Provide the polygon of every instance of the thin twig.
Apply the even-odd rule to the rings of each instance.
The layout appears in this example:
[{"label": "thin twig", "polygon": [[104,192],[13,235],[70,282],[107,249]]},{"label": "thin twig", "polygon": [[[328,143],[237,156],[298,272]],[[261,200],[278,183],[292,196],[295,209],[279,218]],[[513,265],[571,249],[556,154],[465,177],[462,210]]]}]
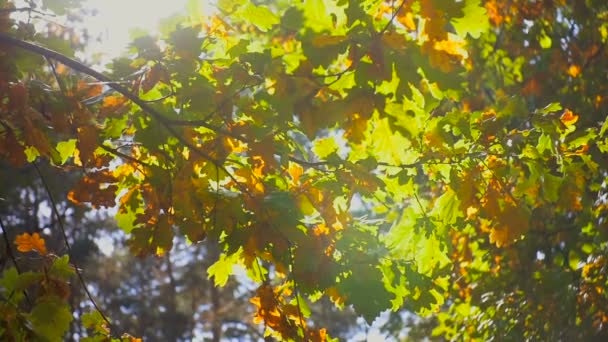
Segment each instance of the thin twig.
[{"label": "thin twig", "polygon": [[103,149],[117,156],[129,161],[148,167],[152,167],[153,166],[149,164],[131,156],[121,152],[118,150],[109,146],[104,144],[100,144],[99,146]]},{"label": "thin twig", "polygon": [[64,95],[67,93],[67,89],[64,82],[63,81],[59,76],[55,66],[51,59],[45,56],[45,59],[50,66],[54,77],[61,91]]},{"label": "thin twig", "polygon": [[56,17],[56,15],[52,13],[48,13],[40,11],[30,7],[21,7],[19,8],[6,8],[0,9],[0,13],[6,13],[23,12],[36,13],[44,16],[55,17]]},{"label": "thin twig", "polygon": [[[10,241],[8,237],[8,232],[0,216],[0,225],[3,235],[4,240],[6,244],[6,247],[7,253],[12,261],[18,274],[21,274],[21,270],[20,267],[17,262],[15,255],[14,255],[12,250]],[[26,299],[27,303],[31,306],[32,302],[28,295],[26,291],[24,289],[23,293]]]},{"label": "thin twig", "polygon": [[507,187],[506,185],[502,180],[487,164],[484,160],[480,160],[481,164],[485,166],[485,167],[497,181],[503,193],[507,195],[513,200],[514,204],[516,204],[520,201],[518,201]]},{"label": "thin twig", "polygon": [[394,12],[391,17],[388,23],[384,26],[382,30],[378,32],[378,35],[381,35],[385,33],[393,22],[396,17],[403,7],[408,0],[403,0],[398,7]]},{"label": "thin twig", "polygon": [[[210,162],[225,172],[228,176],[241,191],[252,198],[254,197],[236,178],[227,168],[208,154],[195,146],[178,133],[167,118],[140,98],[121,85],[113,83],[108,83],[108,86],[118,92],[137,105],[152,118],[157,120],[164,128],[182,144],[204,159]],[[54,59],[69,67],[102,81],[107,82],[113,82],[110,78],[83,64],[58,52],[13,37],[4,33],[0,33],[0,43],[9,44],[46,57]],[[200,123],[200,126],[207,128],[218,133],[218,128],[212,125]]]},{"label": "thin twig", "polygon": [[[59,229],[60,229],[66,248],[68,255],[71,255],[71,248],[67,234],[60,214],[57,208],[57,204],[53,196],[49,186],[46,180],[38,166],[37,163],[32,163],[47,193],[52,211],[56,217]],[[107,317],[102,311],[92,296],[88,288],[81,271],[76,264],[72,261],[76,274],[81,284],[84,291],[92,305],[101,316],[106,323],[111,332],[113,331],[113,325]]]},{"label": "thin twig", "polygon": [[5,239],[7,253],[9,257],[12,261],[18,273],[21,273],[21,270],[16,260],[16,258],[12,251],[10,241],[8,237],[8,233],[6,228],[1,218],[0,219],[0,226],[2,230],[4,241]]},{"label": "thin twig", "polygon": [[289,254],[291,271],[292,275],[292,279],[297,308],[300,324],[305,341],[306,339],[307,341],[306,328],[304,324],[303,316],[300,305],[299,292],[296,280],[295,279],[295,266],[293,254],[293,246],[291,243],[289,246]]},{"label": "thin twig", "polygon": [[155,103],[163,101],[175,95],[175,93],[172,89],[171,92],[168,94],[155,99],[147,100],[142,99],[143,102],[148,103]]}]

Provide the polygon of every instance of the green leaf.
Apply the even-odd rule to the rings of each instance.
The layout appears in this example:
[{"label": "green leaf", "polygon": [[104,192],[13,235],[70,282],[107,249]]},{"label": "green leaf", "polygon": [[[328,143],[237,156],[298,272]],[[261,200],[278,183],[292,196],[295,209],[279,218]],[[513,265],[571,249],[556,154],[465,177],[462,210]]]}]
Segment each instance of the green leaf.
[{"label": "green leaf", "polygon": [[176,51],[182,56],[189,58],[197,58],[201,51],[201,46],[203,39],[199,35],[198,31],[191,27],[186,27],[173,31],[170,36],[169,42],[174,45]]},{"label": "green leaf", "polygon": [[104,132],[104,137],[110,139],[116,139],[121,137],[123,132],[127,127],[128,120],[128,116],[126,115],[120,118],[110,118],[106,119]]},{"label": "green leaf", "polygon": [[386,237],[386,245],[393,251],[402,258],[406,260],[413,259],[416,253],[416,246],[421,238],[421,234],[419,234],[417,229],[418,225],[418,214],[411,206],[404,209],[400,220],[393,225]]},{"label": "green leaf", "polygon": [[69,325],[72,320],[72,315],[68,305],[57,297],[51,296],[53,297],[41,297],[39,301],[37,302],[29,316],[33,329],[37,334],[46,339],[52,341],[58,341],[62,340],[69,327]]},{"label": "green leaf", "polygon": [[539,39],[539,43],[540,45],[543,49],[547,49],[551,48],[552,44],[552,40],[551,37],[546,34],[544,30],[543,30],[541,35]]},{"label": "green leaf", "polygon": [[449,264],[451,261],[441,247],[439,241],[433,233],[430,237],[420,240],[417,246],[416,261],[418,268],[418,272],[425,275],[431,275],[434,269],[440,269]]},{"label": "green leaf", "polygon": [[295,7],[291,7],[286,10],[281,19],[281,26],[295,31],[302,29],[303,25],[303,15],[301,11]]},{"label": "green leaf", "polygon": [[295,297],[291,300],[289,304],[294,305],[298,305],[299,302],[299,307],[303,317],[308,318],[311,314],[311,310],[307,302],[302,296],[298,294],[296,299]]},{"label": "green leaf", "polygon": [[44,277],[43,273],[29,271],[28,272],[24,272],[19,275],[16,280],[15,285],[15,291],[21,291],[25,290],[30,286],[40,282]]},{"label": "green leaf", "polygon": [[330,4],[322,0],[305,0],[303,12],[306,19],[306,26],[318,32],[331,29],[333,25],[329,10],[326,6]]},{"label": "green leaf", "polygon": [[4,290],[2,291],[7,292],[9,293],[15,291],[16,287],[17,280],[19,275],[17,271],[14,267],[12,267],[5,270],[1,279],[0,280],[0,287]]},{"label": "green leaf", "polygon": [[217,3],[217,7],[221,10],[225,12],[232,12],[233,9],[238,6],[242,6],[247,1],[243,0],[219,0]]},{"label": "green leaf", "polygon": [[412,162],[416,159],[417,155],[411,148],[411,144],[409,140],[403,136],[400,132],[393,132],[390,124],[388,118],[383,118],[375,121],[373,132],[369,135],[369,142],[371,143],[373,153],[378,156],[375,158],[380,162],[384,162],[393,165],[398,165]]},{"label": "green leaf", "polygon": [[339,147],[337,143],[333,137],[324,138],[318,139],[314,142],[313,151],[322,159],[324,159],[331,154],[337,151]]},{"label": "green leaf", "polygon": [[546,151],[552,152],[553,154],[554,150],[553,142],[550,136],[546,134],[542,134],[539,138],[538,143],[536,147],[538,153],[542,154]]},{"label": "green leaf", "polygon": [[601,136],[602,138],[608,129],[608,116],[604,121],[600,130],[599,134],[600,138]]},{"label": "green leaf", "polygon": [[431,215],[436,216],[446,225],[455,223],[458,217],[462,217],[465,215],[459,210],[460,202],[457,196],[456,192],[450,188],[441,196],[437,199],[434,205]]},{"label": "green leaf", "polygon": [[39,151],[34,147],[32,146],[30,146],[26,148],[24,152],[26,156],[28,162],[31,163],[35,161],[37,157],[41,156],[40,155]]},{"label": "green leaf", "polygon": [[62,256],[62,257],[55,259],[49,271],[49,274],[59,278],[67,279],[74,275],[75,273],[74,267],[70,265],[69,260],[69,256],[67,255]]},{"label": "green leaf", "polygon": [[126,233],[128,234],[135,228],[135,224],[134,223],[137,217],[137,216],[136,212],[129,210],[125,210],[127,211],[118,211],[115,216],[115,219],[118,226],[120,228]]},{"label": "green leaf", "polygon": [[209,278],[213,277],[214,279],[215,286],[223,287],[227,282],[230,276],[233,272],[233,266],[239,261],[241,254],[240,250],[228,256],[225,254],[221,254],[218,261],[217,261],[207,269],[208,277]]},{"label": "green leaf", "polygon": [[544,174],[543,179],[542,188],[546,199],[551,202],[556,202],[559,198],[559,190],[562,182],[562,178],[560,177],[549,174]]},{"label": "green leaf", "polygon": [[74,153],[76,149],[76,145],[77,139],[70,139],[70,140],[59,142],[56,147],[56,149],[59,153],[60,157],[60,164],[65,164],[69,158],[73,157]]},{"label": "green leaf", "polygon": [[280,22],[280,19],[266,7],[262,6],[257,6],[253,4],[248,4],[240,13],[241,17],[254,25],[263,32],[267,31]]},{"label": "green leaf", "polygon": [[545,115],[562,110],[563,109],[560,103],[554,102],[549,104],[543,108],[539,110],[536,110],[536,113]]},{"label": "green leaf", "polygon": [[488,18],[485,8],[481,5],[479,0],[467,0],[463,11],[465,17],[453,19],[452,23],[458,35],[462,38],[466,38],[467,33],[473,38],[477,39],[490,28],[490,24]]},{"label": "green leaf", "polygon": [[48,9],[54,12],[58,15],[63,15],[67,13],[67,9],[78,7],[79,1],[77,0],[42,0],[42,9]]},{"label": "green leaf", "polygon": [[87,313],[83,314],[81,320],[82,320],[82,324],[85,328],[93,330],[93,331],[104,335],[108,333],[104,326],[106,323],[102,316],[100,312],[95,310]]},{"label": "green leaf", "polygon": [[362,315],[368,324],[372,324],[378,315],[391,307],[391,301],[393,296],[388,292],[383,283],[383,275],[379,269],[370,265],[362,265],[340,284],[340,288],[347,295],[347,303],[352,305],[356,313]]}]

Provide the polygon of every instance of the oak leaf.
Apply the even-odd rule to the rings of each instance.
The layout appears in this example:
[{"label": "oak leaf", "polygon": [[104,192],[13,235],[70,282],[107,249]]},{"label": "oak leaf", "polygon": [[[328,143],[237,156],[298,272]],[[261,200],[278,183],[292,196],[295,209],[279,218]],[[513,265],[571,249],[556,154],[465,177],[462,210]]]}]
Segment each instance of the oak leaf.
[{"label": "oak leaf", "polygon": [[566,127],[570,127],[576,123],[578,121],[579,117],[578,115],[573,113],[570,109],[566,109],[562,115],[561,114],[560,120]]},{"label": "oak leaf", "polygon": [[27,233],[22,234],[17,236],[15,240],[15,244],[17,245],[17,250],[21,252],[25,252],[36,251],[42,255],[47,255],[47,250],[45,244],[45,240],[40,237],[39,233],[35,233],[31,234]]}]

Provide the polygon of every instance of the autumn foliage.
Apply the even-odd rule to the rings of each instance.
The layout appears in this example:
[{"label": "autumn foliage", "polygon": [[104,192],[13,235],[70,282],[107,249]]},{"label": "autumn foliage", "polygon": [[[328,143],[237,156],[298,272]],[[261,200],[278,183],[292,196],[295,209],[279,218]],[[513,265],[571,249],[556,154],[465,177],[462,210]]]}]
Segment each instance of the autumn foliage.
[{"label": "autumn foliage", "polygon": [[[258,288],[251,295],[252,321],[279,340],[329,341],[332,337],[306,308],[323,297],[339,307],[349,306],[370,325],[383,311],[408,312],[434,319],[431,334],[451,340],[589,340],[608,336],[607,260],[608,222],[606,182],[608,171],[607,70],[608,2],[508,1],[483,0],[325,1],[282,2],[237,0],[218,2],[217,14],[202,17],[196,13],[164,22],[159,36],[141,34],[133,38],[127,57],[117,58],[101,73],[71,58],[82,46],[61,43],[70,30],[41,33],[19,17],[11,1],[0,1],[0,161],[4,167],[25,168],[46,163],[66,172],[80,171],[82,177],[66,197],[76,205],[115,209],[118,224],[129,235],[128,248],[135,256],[164,255],[172,250],[175,236],[185,237],[192,247],[205,239],[218,247],[221,255],[207,273],[221,287],[240,265]],[[37,337],[60,340],[71,318],[64,284],[81,276],[64,255],[47,249],[36,227],[26,227],[33,232],[17,236],[11,248],[38,261],[33,271],[6,270],[1,281],[0,335],[16,340]],[[97,305],[86,320],[90,340],[135,339],[114,328]],[[52,12],[71,1],[46,0],[40,8]],[[29,291],[38,284],[44,291]]]}]

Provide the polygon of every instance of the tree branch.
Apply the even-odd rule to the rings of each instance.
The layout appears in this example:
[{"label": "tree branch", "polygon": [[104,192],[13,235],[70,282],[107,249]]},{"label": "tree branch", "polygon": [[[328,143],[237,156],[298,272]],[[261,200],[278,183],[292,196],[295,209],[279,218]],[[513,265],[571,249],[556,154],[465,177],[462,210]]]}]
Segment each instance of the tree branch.
[{"label": "tree branch", "polygon": [[[95,78],[100,81],[107,82],[107,85],[130,100],[137,105],[152,118],[157,120],[166,130],[185,146],[204,159],[210,162],[225,172],[228,176],[242,192],[252,197],[248,190],[242,186],[235,177],[230,173],[228,169],[218,161],[186,140],[175,130],[170,121],[159,112],[137,96],[133,94],[126,88],[114,82],[108,77],[85,65],[75,60],[55,51],[13,37],[4,33],[0,33],[0,44],[5,44],[12,45],[48,58],[54,59],[75,70]],[[214,126],[204,123],[198,125],[219,133],[220,129]]]}]

